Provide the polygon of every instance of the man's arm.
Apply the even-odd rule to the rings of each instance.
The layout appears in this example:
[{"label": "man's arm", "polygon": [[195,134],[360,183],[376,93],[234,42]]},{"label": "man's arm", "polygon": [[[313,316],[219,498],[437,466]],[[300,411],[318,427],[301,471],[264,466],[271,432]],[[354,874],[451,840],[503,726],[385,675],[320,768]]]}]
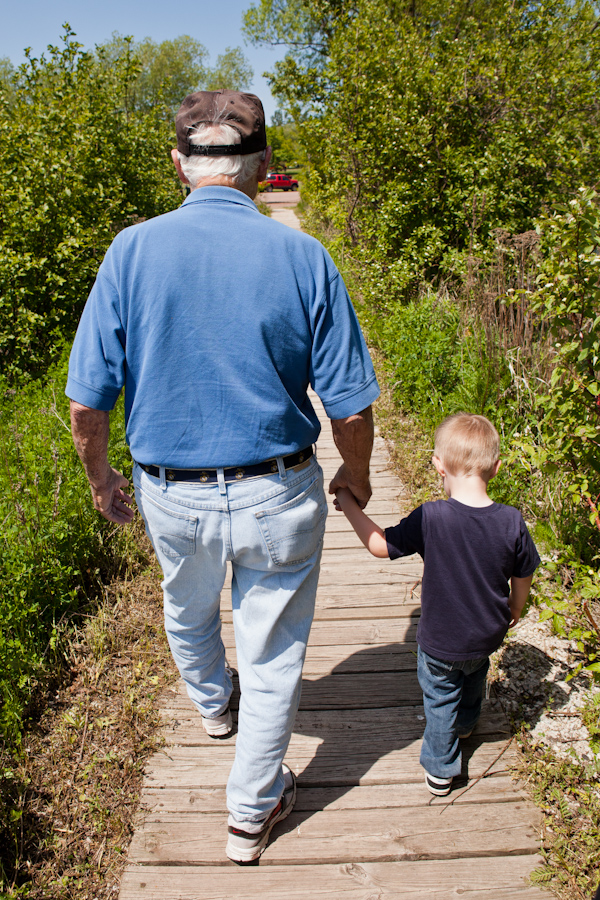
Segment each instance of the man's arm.
[{"label": "man's arm", "polygon": [[134,518],[133,510],[129,508],[133,502],[133,498],[122,490],[128,485],[127,479],[118,471],[110,467],[108,460],[109,412],[88,408],[72,400],[70,404],[72,434],[75,446],[83,465],[90,484],[94,506],[105,519],[124,526]]},{"label": "man's arm", "polygon": [[329,485],[329,493],[334,493],[341,488],[348,488],[354,496],[359,506],[364,509],[372,494],[369,477],[369,464],[373,445],[374,431],[372,410],[370,405],[361,412],[343,419],[332,419],[332,428],[334,440],[344,462]]}]

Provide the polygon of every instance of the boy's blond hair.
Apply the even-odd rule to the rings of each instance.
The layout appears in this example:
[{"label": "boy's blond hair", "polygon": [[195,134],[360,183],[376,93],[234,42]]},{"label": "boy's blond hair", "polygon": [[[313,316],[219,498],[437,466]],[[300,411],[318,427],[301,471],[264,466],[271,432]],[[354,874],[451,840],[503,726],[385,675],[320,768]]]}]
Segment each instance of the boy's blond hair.
[{"label": "boy's blond hair", "polygon": [[476,474],[483,478],[490,478],[495,465],[499,458],[499,434],[491,422],[484,416],[460,412],[445,419],[438,427],[435,433],[435,444],[434,455],[440,459],[448,473],[454,476]]}]

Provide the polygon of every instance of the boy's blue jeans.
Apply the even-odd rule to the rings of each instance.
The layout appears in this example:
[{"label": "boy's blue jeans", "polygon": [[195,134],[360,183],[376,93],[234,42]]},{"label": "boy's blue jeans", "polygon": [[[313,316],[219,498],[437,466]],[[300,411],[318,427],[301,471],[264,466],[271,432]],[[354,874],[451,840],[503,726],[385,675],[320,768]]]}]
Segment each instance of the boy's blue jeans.
[{"label": "boy's blue jeans", "polygon": [[483,689],[489,665],[489,658],[454,661],[445,661],[433,657],[418,647],[418,678],[423,694],[426,725],[420,759],[420,763],[429,774],[441,778],[448,778],[460,775],[462,761],[458,735],[470,732],[478,721],[481,709]]}]

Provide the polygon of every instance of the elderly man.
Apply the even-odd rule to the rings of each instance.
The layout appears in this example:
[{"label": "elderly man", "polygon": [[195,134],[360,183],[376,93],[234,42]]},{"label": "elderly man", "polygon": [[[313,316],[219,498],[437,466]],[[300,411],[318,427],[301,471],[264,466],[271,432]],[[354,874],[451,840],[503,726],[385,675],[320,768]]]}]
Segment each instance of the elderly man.
[{"label": "elderly man", "polygon": [[229,817],[228,857],[242,864],[260,857],[272,827],[289,813],[295,800],[295,777],[283,763],[299,702],[303,662],[313,614],[327,508],[320,468],[312,450],[321,429],[306,390],[311,385],[323,401],[343,463],[329,489],[347,486],[363,507],[370,497],[369,466],[373,431],[370,405],[379,392],[370,358],[341,277],[320,242],[261,215],[252,201],[269,165],[263,108],[255,95],[224,91],[194,93],[185,99],[176,118],[177,150],[171,151],[178,176],[192,191],[178,210],[121,231],[108,250],[82,316],[72,351],[66,393],[71,398],[73,438],[90,482],[95,507],[106,519],[125,525],[133,517],[126,479],[107,462],[109,413],[124,386],[127,437],[134,460],[135,497],[162,568],[166,631],[176,664],[210,737],[224,737],[233,730],[229,706],[232,684],[221,636],[219,602],[228,560],[232,567],[232,604],[241,694],[236,752],[226,791]]}]

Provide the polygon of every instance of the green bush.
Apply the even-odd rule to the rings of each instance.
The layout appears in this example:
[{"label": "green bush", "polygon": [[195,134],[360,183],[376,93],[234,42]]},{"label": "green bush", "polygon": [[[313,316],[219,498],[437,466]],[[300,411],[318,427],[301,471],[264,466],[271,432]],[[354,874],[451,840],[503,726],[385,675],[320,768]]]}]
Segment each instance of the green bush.
[{"label": "green bush", "polygon": [[172,126],[158,110],[135,109],[131,94],[140,66],[126,44],[109,67],[92,54],[84,53],[67,28],[61,48],[50,48],[48,58],[30,59],[14,75],[14,94],[0,88],[0,331],[0,372],[17,379],[25,374],[43,376],[49,362],[57,357],[64,340],[72,337],[104,253],[117,232],[127,224],[176,208],[183,196],[171,162]]},{"label": "green bush", "polygon": [[[32,382],[18,390],[0,382],[0,520],[2,524],[2,552],[0,556],[0,741],[8,748],[18,743],[24,715],[35,689],[60,660],[60,637],[71,617],[100,593],[102,580],[126,563],[128,534],[104,521],[93,509],[88,484],[70,437],[68,400],[64,395],[67,354],[43,384]],[[121,414],[115,414],[111,437],[111,462],[127,471],[131,470]]]}]

